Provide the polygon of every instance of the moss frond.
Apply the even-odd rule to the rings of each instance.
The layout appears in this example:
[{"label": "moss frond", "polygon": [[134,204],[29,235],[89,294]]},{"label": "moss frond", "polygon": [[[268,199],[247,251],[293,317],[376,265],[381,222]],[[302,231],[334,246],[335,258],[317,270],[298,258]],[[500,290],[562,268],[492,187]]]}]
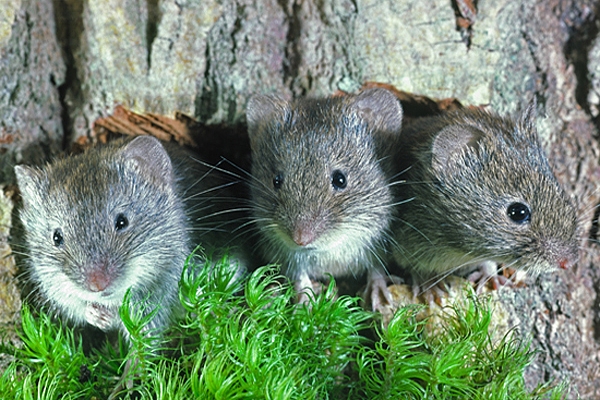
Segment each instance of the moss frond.
[{"label": "moss frond", "polygon": [[[463,399],[562,399],[568,385],[544,383],[531,392],[525,389],[523,371],[536,355],[528,342],[521,341],[513,331],[498,339],[492,339],[490,327],[493,308],[490,301],[471,296],[463,304],[448,309],[440,330],[433,334],[424,328],[428,321],[419,319],[420,305],[400,308],[386,328],[379,326],[374,315],[359,308],[359,299],[346,296],[335,297],[334,281],[307,306],[294,304],[294,288],[280,277],[275,266],[264,266],[248,276],[241,276],[227,257],[214,261],[198,262],[202,257],[191,255],[182,275],[179,296],[184,313],[179,323],[161,336],[146,329],[154,312],[132,302],[128,293],[119,313],[132,337],[128,342],[109,343],[88,353],[83,352],[81,335],[49,317],[42,309],[35,317],[27,304],[22,308],[21,347],[5,341],[0,347],[0,353],[14,360],[0,377],[0,392],[4,398],[37,399],[77,399],[106,398],[118,382],[128,361],[135,367],[126,378],[134,383],[133,389],[122,394],[120,398],[153,399],[328,399]],[[374,326],[375,340],[362,335]]]}]

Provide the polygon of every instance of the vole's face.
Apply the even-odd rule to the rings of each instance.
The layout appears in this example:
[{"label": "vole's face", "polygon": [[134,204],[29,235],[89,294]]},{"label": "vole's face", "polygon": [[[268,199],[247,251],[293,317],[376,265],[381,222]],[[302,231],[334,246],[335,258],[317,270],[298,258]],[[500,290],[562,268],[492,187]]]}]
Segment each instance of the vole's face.
[{"label": "vole's face", "polygon": [[72,296],[78,300],[113,305],[120,304],[127,288],[143,284],[156,275],[157,261],[162,257],[169,257],[169,249],[165,244],[181,236],[179,229],[181,222],[164,216],[173,215],[176,220],[178,214],[169,214],[169,207],[173,207],[173,195],[167,190],[151,186],[136,169],[135,165],[123,161],[109,162],[87,158],[85,163],[74,157],[53,165],[37,177],[33,176],[33,184],[23,191],[24,207],[21,215],[27,232],[27,238],[35,277],[50,296],[55,292],[64,297]]},{"label": "vole's face", "polygon": [[95,301],[112,299],[117,302],[127,288],[128,246],[137,245],[136,240],[142,220],[134,214],[130,204],[137,202],[128,182],[118,182],[118,175],[109,170],[96,170],[103,173],[101,181],[90,175],[84,177],[73,186],[73,190],[65,191],[61,182],[50,180],[48,196],[54,206],[46,208],[47,218],[45,240],[41,242],[61,267],[61,271],[74,285],[74,291],[79,292],[79,296],[87,301]]},{"label": "vole's face", "polygon": [[255,218],[265,236],[272,251],[289,255],[298,252],[327,253],[339,253],[341,259],[369,247],[372,241],[380,237],[386,228],[390,218],[392,201],[389,188],[374,153],[372,139],[364,126],[344,118],[340,109],[322,113],[322,109],[315,107],[317,111],[303,108],[293,109],[287,117],[269,124],[253,144],[253,197]]},{"label": "vole's face", "polygon": [[554,177],[542,149],[535,147],[518,133],[501,132],[480,140],[479,145],[468,149],[454,162],[449,162],[446,170],[440,175],[450,207],[444,209],[453,221],[454,230],[462,232],[464,252],[501,262],[508,266],[524,269],[534,274],[572,266],[577,261],[576,209]]},{"label": "vole's face", "polygon": [[488,231],[490,248],[494,249],[500,255],[505,254],[505,264],[511,264],[515,268],[523,269],[535,275],[555,270],[559,268],[566,269],[572,266],[578,259],[576,233],[576,210],[570,200],[551,174],[551,170],[526,163],[521,166],[514,165],[515,174],[507,174],[503,193],[490,189],[491,194],[495,200],[492,204],[495,211]]}]

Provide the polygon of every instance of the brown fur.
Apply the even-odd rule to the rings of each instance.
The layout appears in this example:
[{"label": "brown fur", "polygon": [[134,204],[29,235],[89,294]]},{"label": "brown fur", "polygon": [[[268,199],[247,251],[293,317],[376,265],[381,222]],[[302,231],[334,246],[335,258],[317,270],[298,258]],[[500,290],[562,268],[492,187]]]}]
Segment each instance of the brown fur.
[{"label": "brown fur", "polygon": [[[470,267],[489,260],[537,274],[554,270],[561,264],[572,266],[577,261],[576,211],[572,201],[560,186],[553,174],[534,127],[533,104],[518,121],[477,110],[466,109],[441,116],[421,119],[405,129],[402,134],[405,145],[397,155],[397,162],[405,173],[400,177],[407,181],[401,188],[400,200],[412,200],[398,207],[398,220],[395,224],[395,236],[399,246],[396,252],[397,262],[424,278],[446,274],[461,266]],[[531,211],[531,221],[519,224],[507,217],[507,207],[516,202],[527,204]]]}]

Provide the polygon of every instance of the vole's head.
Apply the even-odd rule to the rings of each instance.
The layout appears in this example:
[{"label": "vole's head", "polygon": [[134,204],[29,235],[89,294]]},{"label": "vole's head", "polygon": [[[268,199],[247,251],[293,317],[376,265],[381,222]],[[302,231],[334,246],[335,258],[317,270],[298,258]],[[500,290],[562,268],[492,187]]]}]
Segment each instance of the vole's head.
[{"label": "vole's head", "polygon": [[431,220],[447,222],[431,228],[443,230],[445,236],[466,254],[494,260],[526,270],[534,274],[572,266],[578,258],[576,234],[576,210],[572,202],[555,178],[543,150],[534,126],[533,104],[517,122],[476,110],[461,111],[439,118],[433,125],[437,130],[423,164],[429,166],[429,179],[434,187],[434,196],[426,200],[428,212],[438,215]]},{"label": "vole's head", "polygon": [[143,285],[160,273],[161,258],[174,256],[185,239],[182,233],[185,221],[173,189],[173,179],[170,159],[159,141],[150,137],[139,137],[125,145],[110,145],[100,148],[94,148],[83,154],[58,160],[42,169],[18,166],[15,170],[23,200],[23,208],[20,215],[25,227],[33,278],[40,283],[43,291],[66,297],[73,296],[86,301],[120,303],[127,287]]},{"label": "vole's head", "polygon": [[291,103],[272,96],[254,96],[247,106],[247,117],[252,153],[252,195],[254,215],[260,230],[273,251],[287,254],[301,251],[326,252],[347,252],[351,249],[368,247],[387,229],[391,213],[392,198],[380,150],[385,145],[391,146],[401,129],[402,109],[394,95],[383,89],[366,90],[359,95],[322,99],[304,99]]}]

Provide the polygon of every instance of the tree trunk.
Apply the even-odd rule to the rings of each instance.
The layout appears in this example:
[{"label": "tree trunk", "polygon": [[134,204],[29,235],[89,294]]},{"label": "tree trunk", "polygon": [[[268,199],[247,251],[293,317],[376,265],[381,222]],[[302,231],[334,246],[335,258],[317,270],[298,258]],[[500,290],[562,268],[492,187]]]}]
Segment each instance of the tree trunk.
[{"label": "tree trunk", "polygon": [[33,162],[82,137],[91,137],[94,120],[109,115],[118,103],[135,111],[171,115],[180,110],[207,124],[243,122],[245,102],[252,93],[277,93],[286,97],[330,95],[338,90],[355,91],[367,80],[392,84],[402,90],[437,98],[456,97],[464,104],[487,105],[501,113],[516,113],[535,97],[543,112],[537,124],[557,176],[579,203],[582,241],[581,259],[576,269],[543,276],[534,287],[503,290],[498,295],[521,333],[534,336],[533,346],[542,351],[526,375],[531,385],[554,378],[570,380],[575,393],[584,398],[600,397],[600,303],[596,295],[600,282],[595,206],[599,203],[598,136],[600,104],[600,38],[598,34],[600,0],[479,0],[474,11],[469,0],[400,1],[396,0],[326,0],[322,1],[262,0],[185,1],[131,0],[82,1],[78,0],[3,0],[0,21],[0,88],[0,186],[14,183],[11,168],[16,162]]}]

